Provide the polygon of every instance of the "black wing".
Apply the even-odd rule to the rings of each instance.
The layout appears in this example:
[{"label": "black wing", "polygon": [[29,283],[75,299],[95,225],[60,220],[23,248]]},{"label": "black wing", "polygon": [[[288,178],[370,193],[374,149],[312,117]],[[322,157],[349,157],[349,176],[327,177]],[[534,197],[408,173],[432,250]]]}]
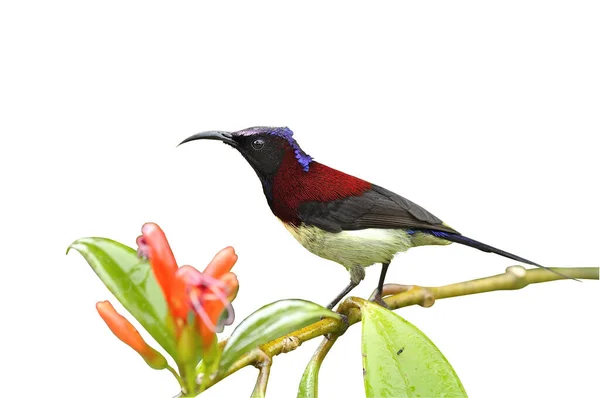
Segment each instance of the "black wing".
[{"label": "black wing", "polygon": [[344,230],[358,230],[370,228],[393,229],[399,229],[404,228],[438,230],[458,234],[458,232],[443,224],[441,220],[418,205],[384,188],[374,185],[370,190],[361,195],[328,202],[307,202],[300,205],[298,209],[298,216],[306,225],[313,225],[330,232],[340,232]]}]

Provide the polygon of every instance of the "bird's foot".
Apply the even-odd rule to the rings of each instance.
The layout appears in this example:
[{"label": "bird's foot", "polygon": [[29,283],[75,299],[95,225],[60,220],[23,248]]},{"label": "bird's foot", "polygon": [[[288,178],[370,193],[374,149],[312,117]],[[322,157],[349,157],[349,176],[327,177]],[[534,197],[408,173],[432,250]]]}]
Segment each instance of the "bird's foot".
[{"label": "bird's foot", "polygon": [[372,302],[374,302],[387,309],[391,309],[390,308],[385,302],[382,297],[380,293],[376,293],[370,300]]}]

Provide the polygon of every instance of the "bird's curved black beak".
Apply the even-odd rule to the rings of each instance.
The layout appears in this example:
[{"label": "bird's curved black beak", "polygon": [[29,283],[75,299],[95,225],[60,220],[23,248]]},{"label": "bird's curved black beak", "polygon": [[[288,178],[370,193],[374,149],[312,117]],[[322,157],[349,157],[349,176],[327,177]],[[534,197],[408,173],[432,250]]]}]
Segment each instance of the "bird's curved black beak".
[{"label": "bird's curved black beak", "polygon": [[197,133],[183,140],[178,146],[191,141],[196,140],[204,139],[217,140],[221,141],[229,145],[236,147],[237,143],[233,139],[232,133],[223,131],[207,131],[205,132]]}]

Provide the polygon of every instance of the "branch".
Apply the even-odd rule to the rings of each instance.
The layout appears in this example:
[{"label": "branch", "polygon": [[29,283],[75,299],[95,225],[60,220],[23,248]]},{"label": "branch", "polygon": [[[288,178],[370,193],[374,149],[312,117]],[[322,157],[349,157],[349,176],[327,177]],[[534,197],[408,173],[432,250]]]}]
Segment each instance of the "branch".
[{"label": "branch", "polygon": [[[520,266],[512,266],[507,268],[505,273],[497,275],[439,287],[423,287],[419,286],[391,284],[385,285],[382,293],[385,302],[391,310],[418,304],[424,307],[430,307],[439,299],[449,298],[501,290],[517,290],[531,284],[549,282],[566,278],[543,269],[526,269]],[[211,380],[205,385],[208,388],[244,367],[252,365],[261,369],[255,389],[255,393],[263,376],[265,389],[268,378],[269,368],[263,372],[263,364],[267,356],[270,367],[270,359],[277,355],[294,350],[304,342],[323,335],[339,336],[345,332],[347,328],[361,320],[361,313],[353,297],[349,297],[338,307],[337,311],[345,316],[342,321],[327,318],[263,345],[258,349],[242,356],[222,375]],[[587,267],[585,268],[552,268],[567,277],[581,279],[599,279],[599,267]],[[225,340],[219,343],[221,350],[227,341]]]},{"label": "branch", "polygon": [[259,349],[255,352],[259,357],[263,357],[261,362],[254,365],[259,368],[259,373],[251,398],[265,398],[266,391],[272,362],[271,357],[265,354]]}]

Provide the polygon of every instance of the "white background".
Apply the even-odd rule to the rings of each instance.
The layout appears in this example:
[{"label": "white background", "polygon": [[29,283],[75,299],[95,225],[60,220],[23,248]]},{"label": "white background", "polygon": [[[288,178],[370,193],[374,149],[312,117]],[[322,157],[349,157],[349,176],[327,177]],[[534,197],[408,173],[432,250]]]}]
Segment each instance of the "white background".
[{"label": "white background", "polygon": [[[96,314],[94,303],[112,297],[77,252],[64,256],[67,245],[83,236],[108,236],[133,246],[143,221],[157,221],[167,233],[179,262],[203,267],[217,250],[232,244],[241,257],[234,269],[242,285],[235,306],[239,321],[261,305],[283,298],[305,298],[325,305],[349,280],[344,268],[306,252],[271,215],[253,171],[235,151],[217,142],[198,142],[175,148],[183,138],[206,129],[236,130],[255,125],[288,125],[304,149],[319,161],[384,186],[420,204],[464,234],[550,266],[598,266],[598,175],[599,91],[599,10],[596,2],[507,1],[485,4],[478,2],[304,2],[289,6],[274,2],[229,3],[100,1],[3,2],[0,7],[1,247],[2,364],[0,396],[26,395],[110,397],[172,397],[178,389],[168,372],[150,370],[137,355],[114,338]],[[432,309],[408,308],[398,312],[426,332],[449,359],[472,397],[598,396],[598,283],[565,281],[504,292],[440,301]],[[457,245],[414,249],[395,258],[387,278],[391,282],[439,285],[500,273],[514,261]],[[363,396],[359,326],[354,327],[333,347],[321,370],[320,397]],[[316,340],[274,360],[268,397],[293,397],[304,368],[317,344]],[[249,397],[256,369],[246,368],[207,392],[206,397]],[[377,264],[354,293],[364,297],[373,290],[380,270]]]}]

